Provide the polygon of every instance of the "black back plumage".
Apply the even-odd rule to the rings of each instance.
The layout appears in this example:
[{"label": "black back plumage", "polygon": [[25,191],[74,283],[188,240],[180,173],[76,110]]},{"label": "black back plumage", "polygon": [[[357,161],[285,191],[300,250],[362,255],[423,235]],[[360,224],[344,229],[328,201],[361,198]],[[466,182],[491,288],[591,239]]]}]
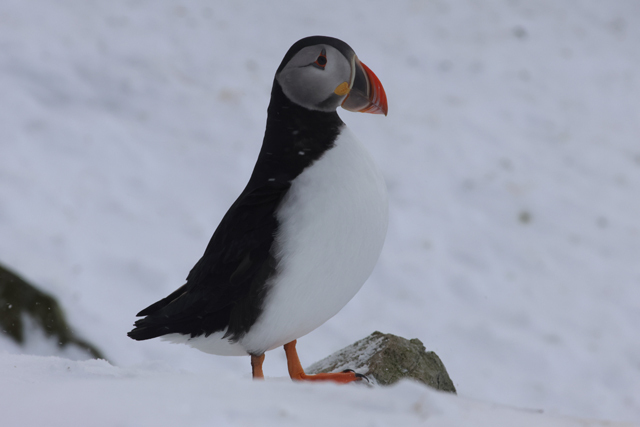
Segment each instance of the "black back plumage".
[{"label": "black back plumage", "polygon": [[240,339],[255,322],[262,311],[270,279],[277,274],[278,260],[273,252],[274,239],[278,232],[277,209],[295,178],[307,167],[333,146],[343,124],[337,113],[313,111],[292,103],[284,94],[278,82],[274,81],[263,143],[259,156],[247,186],[225,215],[211,239],[202,257],[191,270],[184,285],[170,295],[141,311],[137,316],[147,316],[135,322],[135,328],[127,334],[138,341],[173,333],[187,334],[192,337],[211,334],[228,328],[225,337],[233,341]]}]

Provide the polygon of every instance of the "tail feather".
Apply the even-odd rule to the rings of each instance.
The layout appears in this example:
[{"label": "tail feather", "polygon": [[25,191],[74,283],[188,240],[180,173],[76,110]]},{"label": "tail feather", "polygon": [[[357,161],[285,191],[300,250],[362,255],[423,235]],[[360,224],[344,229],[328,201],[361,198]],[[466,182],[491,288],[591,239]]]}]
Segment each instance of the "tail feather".
[{"label": "tail feather", "polygon": [[161,311],[179,297],[186,291],[186,284],[185,284],[163,299],[152,304],[138,313],[138,317],[146,316],[145,318],[137,320],[134,324],[134,328],[126,334],[131,338],[137,340],[147,340],[171,333],[173,333],[169,316],[163,315]]},{"label": "tail feather", "polygon": [[134,327],[127,335],[131,338],[137,340],[146,340],[174,333],[189,335],[193,337],[203,335],[207,336],[215,332],[223,330],[227,327],[233,305],[229,304],[221,307],[216,303],[212,303],[203,298],[198,298],[198,295],[185,295],[184,287],[179,289],[166,298],[153,304],[140,312],[137,316],[146,316],[134,322]]},{"label": "tail feather", "polygon": [[126,334],[131,338],[139,341],[146,340],[162,336],[171,333],[176,332],[171,330],[172,328],[167,325],[163,325],[153,322],[148,318],[144,318],[146,319],[141,319],[135,322],[134,327],[135,328]]}]

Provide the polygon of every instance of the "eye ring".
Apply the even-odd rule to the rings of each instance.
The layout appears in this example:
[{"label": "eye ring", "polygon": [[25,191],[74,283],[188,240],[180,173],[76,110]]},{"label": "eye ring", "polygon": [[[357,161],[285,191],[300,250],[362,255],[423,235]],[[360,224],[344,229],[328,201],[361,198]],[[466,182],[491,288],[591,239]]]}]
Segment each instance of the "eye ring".
[{"label": "eye ring", "polygon": [[328,61],[327,58],[325,49],[322,49],[321,54],[317,57],[316,61],[311,64],[317,68],[324,70]]}]

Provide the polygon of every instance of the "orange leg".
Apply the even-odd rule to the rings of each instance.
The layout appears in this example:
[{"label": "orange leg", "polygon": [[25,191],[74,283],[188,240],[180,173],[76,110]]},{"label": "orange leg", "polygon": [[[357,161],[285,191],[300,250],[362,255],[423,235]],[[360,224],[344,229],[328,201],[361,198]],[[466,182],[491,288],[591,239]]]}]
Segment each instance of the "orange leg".
[{"label": "orange leg", "polygon": [[262,365],[264,361],[265,357],[265,354],[263,354],[259,356],[255,356],[251,355],[252,377],[255,379],[264,379],[264,373],[263,375]]},{"label": "orange leg", "polygon": [[296,349],[296,340],[284,345],[290,377],[294,380],[323,381],[333,381],[339,383],[347,383],[360,380],[365,377],[352,371],[336,373],[321,373],[313,375],[309,375],[305,374],[298,357]]}]

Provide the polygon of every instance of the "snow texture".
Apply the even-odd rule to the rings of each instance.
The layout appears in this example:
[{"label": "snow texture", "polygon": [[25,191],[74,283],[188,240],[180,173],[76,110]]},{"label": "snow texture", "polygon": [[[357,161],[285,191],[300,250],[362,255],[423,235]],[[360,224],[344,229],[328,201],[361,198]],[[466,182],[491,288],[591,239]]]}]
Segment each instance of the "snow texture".
[{"label": "snow texture", "polygon": [[[3,425],[62,427],[89,425],[97,427],[130,426],[142,427],[183,425],[193,427],[238,425],[259,426],[297,426],[324,427],[330,425],[377,426],[401,425],[460,426],[493,427],[497,426],[622,427],[630,424],[591,421],[553,416],[460,398],[408,381],[386,388],[371,388],[355,385],[342,386],[331,384],[293,383],[283,378],[258,383],[248,378],[240,379],[230,372],[206,373],[180,372],[157,363],[136,365],[126,368],[115,367],[102,360],[76,361],[52,357],[0,354],[0,374],[3,380],[0,396]],[[25,402],[21,406],[9,402]]]},{"label": "snow texture", "polygon": [[[55,345],[33,335],[26,350],[0,338],[1,410],[6,425],[295,425],[306,424],[414,425],[427,420],[430,425],[578,425],[582,419],[640,422],[640,51],[640,1],[546,0],[531,2],[515,0],[300,2],[181,1],[3,0],[0,7],[0,261],[59,298],[78,334],[95,342],[113,363],[80,360],[82,354],[58,354]],[[261,144],[272,79],[283,56],[293,41],[315,33],[343,38],[382,81],[389,99],[389,117],[341,112],[341,116],[370,152],[387,179],[390,202],[389,233],[379,263],[365,286],[339,314],[297,343],[302,363],[309,364],[377,330],[418,339],[441,357],[460,396],[444,396],[408,382],[385,390],[289,383],[282,350],[267,353],[264,384],[249,381],[249,360],[244,357],[217,357],[157,340],[141,343],[126,338],[136,312],[177,288],[203,251],[219,220],[245,185]],[[544,414],[511,410],[504,406],[543,410]],[[19,355],[23,351],[71,359]]]}]

